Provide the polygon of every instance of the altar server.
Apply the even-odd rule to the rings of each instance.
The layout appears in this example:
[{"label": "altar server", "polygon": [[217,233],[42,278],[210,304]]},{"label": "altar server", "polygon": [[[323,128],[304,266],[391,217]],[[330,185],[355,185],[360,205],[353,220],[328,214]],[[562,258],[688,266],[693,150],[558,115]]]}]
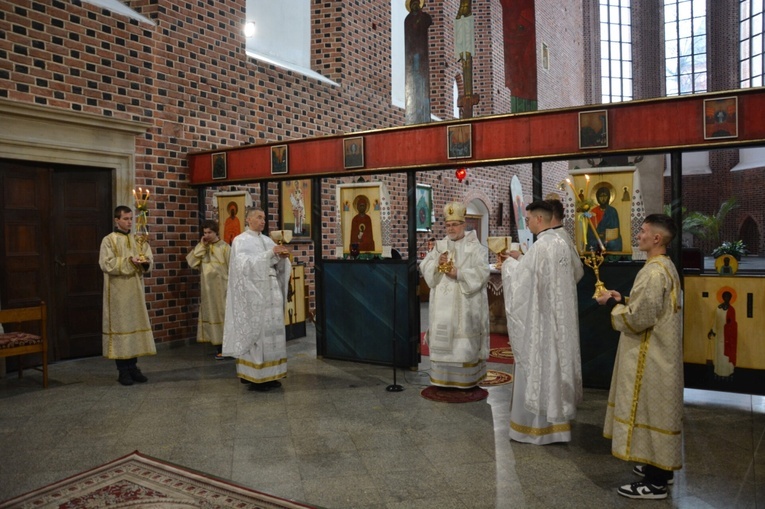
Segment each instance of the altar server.
[{"label": "altar server", "polygon": [[146,306],[144,291],[144,275],[149,273],[153,266],[153,256],[148,242],[140,245],[131,231],[133,220],[132,210],[126,206],[117,206],[114,212],[115,229],[101,241],[99,257],[99,265],[104,274],[102,340],[104,357],[115,360],[118,371],[118,382],[122,385],[129,386],[138,383],[145,383],[148,379],[137,366],[137,357],[156,354],[156,348]]},{"label": "altar server", "polygon": [[634,499],[665,499],[668,494],[667,486],[674,481],[674,471],[682,468],[683,375],[682,306],[682,296],[679,276],[673,263],[666,254],[667,246],[676,235],[677,229],[671,218],[663,214],[653,214],[646,217],[637,236],[638,248],[647,254],[647,261],[637,275],[629,298],[614,290],[597,298],[598,304],[611,306],[611,325],[621,333],[610,388],[603,436],[612,440],[612,454],[622,460],[640,462],[632,471],[645,479],[618,487],[617,494]]},{"label": "altar server", "polygon": [[200,241],[188,254],[186,259],[190,267],[200,272],[201,298],[198,321],[197,342],[202,343],[210,343],[218,348],[216,359],[224,359],[220,352],[223,338],[223,333],[230,252],[230,246],[224,241],[219,238],[219,227],[217,221],[207,220],[202,223],[203,235]]}]

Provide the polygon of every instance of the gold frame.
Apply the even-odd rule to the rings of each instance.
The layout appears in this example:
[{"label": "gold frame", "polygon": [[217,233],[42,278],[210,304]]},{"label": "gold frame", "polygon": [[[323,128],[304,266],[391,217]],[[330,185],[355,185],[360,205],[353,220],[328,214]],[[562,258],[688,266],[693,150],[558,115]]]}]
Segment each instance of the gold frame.
[{"label": "gold frame", "polygon": [[704,137],[705,140],[713,139],[738,138],[738,107],[737,96],[711,99],[705,99],[703,103],[703,115]]},{"label": "gold frame", "polygon": [[608,111],[604,109],[584,112],[579,112],[578,116],[579,124],[579,149],[608,148],[609,142]]},{"label": "gold frame", "polygon": [[[304,240],[310,241],[311,237],[311,217],[312,179],[296,179],[294,180],[285,180],[280,183],[280,228],[283,230],[289,230],[293,231],[293,238],[292,242],[300,242]],[[300,186],[305,218],[299,231],[295,231],[295,223],[294,212],[292,206],[292,202],[290,198],[294,190],[295,185]]]},{"label": "gold frame", "polygon": [[[359,252],[379,255],[383,253],[382,220],[380,205],[382,201],[382,182],[371,183],[341,184],[337,186],[337,206],[340,213],[340,225],[342,237],[342,244],[343,254],[350,254],[351,232],[354,217],[358,214],[353,206],[361,195],[366,196],[370,206],[367,214],[370,218],[374,243],[374,249]],[[375,203],[379,204],[377,209]]]},{"label": "gold frame", "polygon": [[211,178],[214,180],[227,179],[227,158],[226,160],[227,152],[219,152],[211,154]]},{"label": "gold frame", "polygon": [[[472,157],[472,124],[461,124],[457,125],[447,126],[447,159],[463,159]],[[466,136],[467,140],[463,140]]]},{"label": "gold frame", "polygon": [[288,145],[271,146],[271,174],[288,174],[289,169],[288,158]]},{"label": "gold frame", "polygon": [[364,138],[362,137],[343,138],[343,153],[344,169],[364,168],[364,161],[365,157],[364,150]]}]

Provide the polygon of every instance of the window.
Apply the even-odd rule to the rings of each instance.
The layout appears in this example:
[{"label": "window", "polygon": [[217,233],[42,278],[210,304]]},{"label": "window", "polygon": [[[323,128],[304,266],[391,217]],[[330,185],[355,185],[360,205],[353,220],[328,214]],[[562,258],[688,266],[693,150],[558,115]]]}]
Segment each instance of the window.
[{"label": "window", "polygon": [[606,103],[633,100],[632,51],[630,0],[600,0],[601,73],[602,102]]},{"label": "window", "polygon": [[396,106],[401,108],[405,108],[405,42],[404,25],[405,19],[408,13],[403,1],[399,0],[391,0],[391,99],[391,103]]},{"label": "window", "polygon": [[257,0],[246,0],[246,23],[253,23],[255,31],[253,36],[246,38],[246,52],[250,57],[330,83],[334,83],[311,69],[310,38],[310,27],[311,19],[310,0],[281,0],[277,2],[268,2]]},{"label": "window", "polygon": [[666,86],[666,96],[700,93],[707,91],[706,28],[706,0],[664,0],[665,28]]},{"label": "window", "polygon": [[757,87],[763,86],[763,73],[764,47],[765,43],[763,35],[763,0],[740,0],[740,67],[741,71],[740,84],[742,88]]}]

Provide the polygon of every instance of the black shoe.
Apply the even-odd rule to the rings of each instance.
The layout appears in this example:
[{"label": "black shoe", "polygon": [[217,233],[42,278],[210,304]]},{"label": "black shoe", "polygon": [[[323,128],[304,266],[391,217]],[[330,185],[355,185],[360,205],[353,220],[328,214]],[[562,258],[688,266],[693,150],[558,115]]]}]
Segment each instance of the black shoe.
[{"label": "black shoe", "polygon": [[128,370],[120,370],[119,373],[118,381],[121,385],[126,386],[134,385],[133,384],[134,382]]},{"label": "black shoe", "polygon": [[[645,477],[645,471],[646,465],[636,465],[633,469],[633,473],[641,477]],[[669,485],[673,485],[674,483],[674,473],[670,471],[670,476],[667,480],[667,484]]]},{"label": "black shoe", "polygon": [[133,382],[144,383],[148,381],[147,377],[143,375],[139,368],[135,367],[129,369],[129,375]]},{"label": "black shoe", "polygon": [[621,486],[617,491],[618,494],[625,497],[635,499],[641,499],[656,500],[665,499],[668,495],[668,490],[666,486],[658,486],[642,481],[641,481]]},{"label": "black shoe", "polygon": [[282,387],[282,383],[277,380],[273,380],[273,381],[266,382],[265,385],[269,386],[271,388],[278,388]]},{"label": "black shoe", "polygon": [[240,382],[240,383],[249,385],[254,383],[250,381],[243,378],[239,378]]},{"label": "black shoe", "polygon": [[260,392],[267,392],[271,390],[272,386],[271,386],[267,383],[251,383],[249,390]]}]

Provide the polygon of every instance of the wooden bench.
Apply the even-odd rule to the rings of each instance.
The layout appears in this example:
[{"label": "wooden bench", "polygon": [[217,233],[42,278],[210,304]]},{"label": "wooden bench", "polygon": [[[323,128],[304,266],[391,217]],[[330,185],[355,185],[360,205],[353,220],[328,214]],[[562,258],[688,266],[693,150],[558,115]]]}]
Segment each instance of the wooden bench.
[{"label": "wooden bench", "polygon": [[[10,324],[13,331],[0,333],[0,358],[37,353],[42,353],[43,388],[48,388],[48,370],[47,361],[48,347],[46,315],[46,304],[41,301],[40,306],[0,310],[0,321],[6,330]],[[13,325],[33,321],[39,322],[39,334],[23,331],[30,326]],[[21,379],[23,371],[23,362],[19,359],[18,373]]]}]

